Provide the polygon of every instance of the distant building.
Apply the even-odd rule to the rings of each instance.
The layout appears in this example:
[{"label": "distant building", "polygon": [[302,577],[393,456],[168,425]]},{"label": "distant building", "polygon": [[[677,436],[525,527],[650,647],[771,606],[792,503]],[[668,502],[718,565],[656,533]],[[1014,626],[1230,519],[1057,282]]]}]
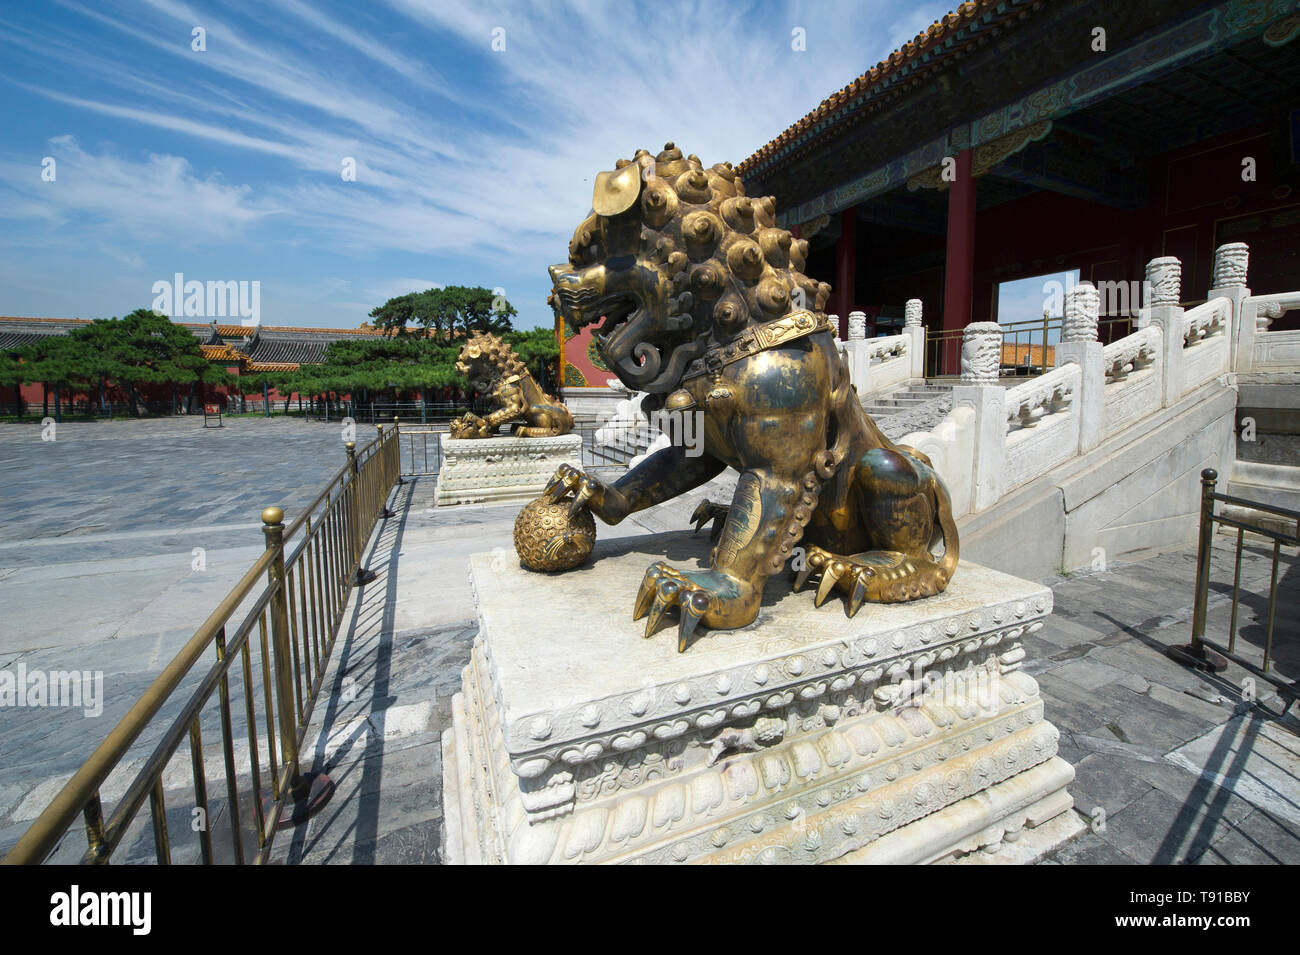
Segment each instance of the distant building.
[{"label": "distant building", "polygon": [[[208,324],[177,322],[198,337],[204,357],[235,375],[296,370],[301,364],[318,364],[323,361],[326,348],[331,341],[364,339],[382,336],[383,331],[367,324],[355,329],[302,328],[283,326],[248,326],[213,323]],[[11,351],[34,343],[47,336],[65,334],[77,327],[91,324],[90,319],[0,317],[0,352]],[[22,385],[22,400],[30,406],[40,406],[45,398],[42,384]],[[143,385],[140,390],[146,400],[170,400],[171,385]],[[229,396],[224,387],[210,388],[204,399],[224,404]],[[124,402],[125,396],[113,388],[112,402]],[[0,408],[7,408],[12,402],[11,396],[5,395],[0,401]],[[271,398],[281,400],[290,397],[271,390]]]},{"label": "distant building", "polygon": [[[1296,288],[1300,283],[1300,34],[1295,2],[1244,0],[1177,4],[1115,0],[981,0],[965,3],[830,97],[738,166],[748,194],[776,196],[779,223],[811,242],[807,273],[834,286],[829,312],[864,311],[881,331],[902,322],[904,301],[919,297],[931,333],[998,318],[997,290],[1000,283],[1078,268],[1081,279],[1107,285],[1103,313],[1136,313],[1145,262],[1160,255],[1179,257],[1185,290],[1208,289],[1213,250],[1228,241],[1249,244],[1251,288],[1261,291]],[[927,355],[930,374],[956,355],[957,337]]]},{"label": "distant building", "polygon": [[[1081,279],[1106,286],[1102,313],[1116,318],[1136,311],[1145,264],[1158,255],[1178,256],[1185,290],[1208,289],[1213,249],[1230,241],[1249,244],[1251,287],[1265,291],[1300,287],[1300,13],[1292,0],[1238,0],[1176,3],[1123,0],[979,0],[962,5],[825,100],[737,167],[749,196],[775,195],[780,223],[811,243],[807,274],[833,285],[830,313],[866,312],[868,337],[902,324],[906,300],[920,298],[928,331],[958,332],[970,322],[998,319],[997,287],[1004,282],[1078,269]],[[587,332],[569,335],[557,324],[564,351],[565,385],[601,385],[613,374],[602,367]],[[959,333],[929,350],[927,372],[954,371]],[[1294,312],[1273,326],[1280,329],[1297,320]]]}]

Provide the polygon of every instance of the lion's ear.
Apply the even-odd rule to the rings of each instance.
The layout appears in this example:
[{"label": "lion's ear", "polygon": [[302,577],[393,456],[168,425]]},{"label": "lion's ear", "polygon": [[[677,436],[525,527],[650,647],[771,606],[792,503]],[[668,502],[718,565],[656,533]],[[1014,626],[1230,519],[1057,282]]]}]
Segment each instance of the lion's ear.
[{"label": "lion's ear", "polygon": [[619,215],[629,209],[639,198],[641,183],[640,167],[634,163],[617,170],[598,173],[595,180],[593,198],[593,210],[596,214],[607,217]]}]

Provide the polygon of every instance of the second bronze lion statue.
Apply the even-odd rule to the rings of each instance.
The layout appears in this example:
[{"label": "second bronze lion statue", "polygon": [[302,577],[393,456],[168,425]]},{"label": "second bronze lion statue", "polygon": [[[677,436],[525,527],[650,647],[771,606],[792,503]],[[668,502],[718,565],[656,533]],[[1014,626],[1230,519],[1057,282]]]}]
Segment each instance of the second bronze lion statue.
[{"label": "second bronze lion statue", "polygon": [[708,570],[680,570],[660,561],[649,567],[634,600],[633,617],[647,616],[646,637],[654,632],[670,607],[680,609],[678,650],[684,650],[698,624],[729,630],[755,621],[766,579],[783,568],[800,545],[807,550],[796,587],[819,575],[818,606],[836,589],[844,592],[850,616],[866,601],[897,602],[933,595],[945,589],[958,563],[958,538],[946,490],[925,455],[889,441],[862,408],[823,311],[831,288],[802,274],[809,245],[776,226],[773,198],[749,198],[729,163],[707,168],[669,143],[656,157],[643,150],[596,178],[592,214],[575,230],[566,264],[551,266],[553,308],[576,330],[604,319],[593,335],[605,362],[629,388],[649,392],[648,407],[702,416],[703,454],[678,445],[663,449],[610,485],[567,465],[560,468],[546,490],[549,500],[569,500],[573,513],[585,507],[607,524],[701,486],[729,466],[741,473],[730,506],[704,501],[694,514],[698,526],[714,518],[720,525]]},{"label": "second bronze lion statue", "polygon": [[494,334],[475,332],[462,348],[455,368],[466,377],[471,389],[489,397],[492,407],[486,418],[467,412],[449,424],[450,437],[461,439],[494,437],[502,425],[511,424],[516,437],[552,437],[571,433],[574,423],[572,415],[561,400],[544,392],[508,343]]}]

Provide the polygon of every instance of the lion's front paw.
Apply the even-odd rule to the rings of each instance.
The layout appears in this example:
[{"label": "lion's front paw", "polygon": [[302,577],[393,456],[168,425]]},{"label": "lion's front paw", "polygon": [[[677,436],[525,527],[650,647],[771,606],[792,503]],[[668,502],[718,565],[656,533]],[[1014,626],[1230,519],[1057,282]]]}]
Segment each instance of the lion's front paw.
[{"label": "lion's front paw", "polygon": [[727,629],[743,626],[751,622],[757,614],[757,604],[752,587],[743,581],[736,580],[716,570],[685,572],[676,570],[660,560],[648,568],[636,599],[633,614],[633,620],[649,615],[645,631],[646,639],[654,633],[669,608],[676,605],[680,610],[678,651],[682,653],[701,620],[709,627]]},{"label": "lion's front paw", "polygon": [[559,503],[572,494],[569,509],[570,516],[576,515],[580,509],[592,503],[599,504],[603,497],[604,486],[596,479],[569,464],[561,464],[548,483],[542,495],[550,503]]}]

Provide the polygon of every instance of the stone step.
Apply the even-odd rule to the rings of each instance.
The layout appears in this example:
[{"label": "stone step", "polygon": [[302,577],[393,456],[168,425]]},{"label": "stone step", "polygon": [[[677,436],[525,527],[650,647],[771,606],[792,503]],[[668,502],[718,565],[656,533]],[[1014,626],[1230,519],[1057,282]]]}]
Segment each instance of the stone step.
[{"label": "stone step", "polygon": [[909,408],[924,404],[938,396],[889,395],[889,396],[871,398],[872,403],[886,407]]},{"label": "stone step", "polygon": [[[1274,507],[1300,513],[1300,466],[1264,462],[1235,461],[1225,488],[1227,494]],[[1297,520],[1286,516],[1233,505],[1223,505],[1223,512],[1246,523],[1261,525],[1279,533],[1290,535],[1296,532]]]},{"label": "stone step", "polygon": [[890,403],[868,402],[862,406],[869,413],[875,415],[886,416],[898,414],[929,406],[930,402],[921,402],[910,404],[898,404]]}]

